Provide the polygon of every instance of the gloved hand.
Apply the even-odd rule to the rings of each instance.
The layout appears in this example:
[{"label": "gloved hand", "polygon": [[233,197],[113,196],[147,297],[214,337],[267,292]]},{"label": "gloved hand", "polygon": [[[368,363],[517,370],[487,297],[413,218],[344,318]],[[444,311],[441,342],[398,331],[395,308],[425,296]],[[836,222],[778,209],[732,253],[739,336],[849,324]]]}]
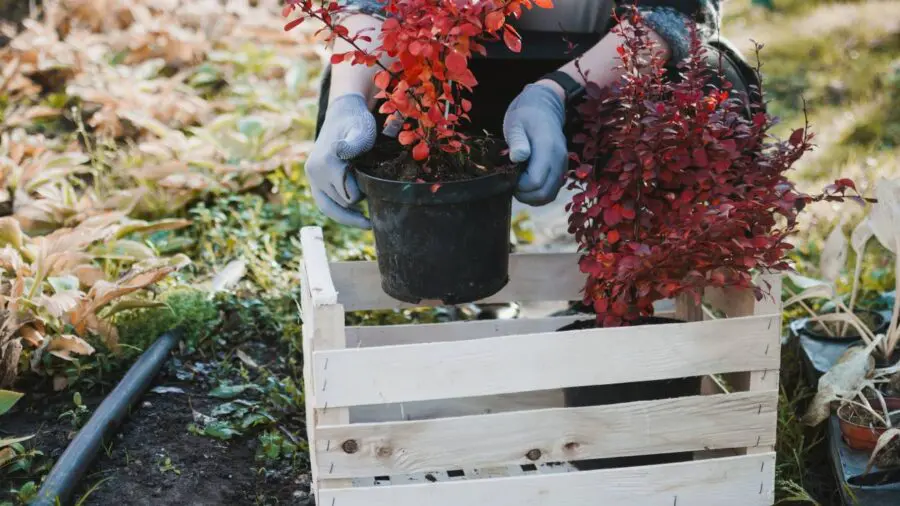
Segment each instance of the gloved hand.
[{"label": "gloved hand", "polygon": [[347,169],[349,160],[372,149],[376,139],[376,120],[368,108],[364,97],[360,94],[347,94],[334,99],[329,105],[317,139],[306,163],[306,172],[312,191],[314,199],[321,211],[327,216],[344,225],[367,229],[371,228],[371,224],[356,205],[362,198],[356,179]]},{"label": "gloved hand", "polygon": [[529,84],[510,104],[505,115],[503,127],[505,138],[510,150],[510,158],[512,162],[517,163],[528,161],[526,172],[520,177],[516,191],[516,198],[523,203],[537,206],[547,204],[555,199],[564,182],[564,176],[568,161],[568,150],[566,138],[563,131],[565,120],[565,106],[560,96],[552,89],[541,84]]}]

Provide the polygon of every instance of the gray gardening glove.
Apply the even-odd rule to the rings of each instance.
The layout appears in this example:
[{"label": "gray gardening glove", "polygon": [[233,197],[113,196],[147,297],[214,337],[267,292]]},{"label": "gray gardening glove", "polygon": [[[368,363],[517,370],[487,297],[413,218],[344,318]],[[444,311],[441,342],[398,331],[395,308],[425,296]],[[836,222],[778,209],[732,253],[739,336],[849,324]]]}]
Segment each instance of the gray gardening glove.
[{"label": "gray gardening glove", "polygon": [[565,119],[565,109],[563,101],[555,91],[546,86],[538,84],[529,84],[510,104],[505,115],[503,127],[505,139],[510,149],[510,158],[512,162],[517,163],[528,161],[527,169],[518,182],[516,197],[521,202],[536,206],[547,204],[555,199],[564,182],[564,176],[568,161],[568,152],[567,141],[563,131]]},{"label": "gray gardening glove", "polygon": [[325,215],[344,225],[366,229],[371,228],[371,224],[359,209],[357,205],[362,196],[356,180],[348,169],[348,160],[372,149],[376,139],[376,120],[368,108],[364,97],[360,94],[348,94],[336,98],[328,106],[325,118],[314,146],[306,163],[306,172],[316,204]]}]

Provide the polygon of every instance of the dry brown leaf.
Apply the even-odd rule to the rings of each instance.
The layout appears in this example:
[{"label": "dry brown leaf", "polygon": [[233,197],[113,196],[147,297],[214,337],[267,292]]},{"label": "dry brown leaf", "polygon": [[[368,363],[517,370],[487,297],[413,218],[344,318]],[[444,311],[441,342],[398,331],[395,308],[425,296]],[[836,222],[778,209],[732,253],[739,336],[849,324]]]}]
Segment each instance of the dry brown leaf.
[{"label": "dry brown leaf", "polygon": [[35,348],[38,348],[42,346],[44,342],[44,336],[36,329],[30,325],[25,325],[19,331],[22,338],[25,341]]},{"label": "dry brown leaf", "polygon": [[870,353],[872,348],[851,347],[847,349],[841,357],[818,381],[818,389],[805,414],[801,419],[802,423],[811,426],[815,426],[826,420],[831,415],[831,402],[843,398],[852,398],[862,389],[875,367],[875,362]]},{"label": "dry brown leaf", "polygon": [[896,438],[900,435],[900,429],[892,428],[887,430],[879,436],[875,447],[872,451],[865,470],[865,474],[868,474],[871,470],[881,451]]},{"label": "dry brown leaf", "polygon": [[0,339],[0,388],[6,387],[11,385],[17,377],[19,358],[23,348],[19,339],[14,339],[4,343]]},{"label": "dry brown leaf", "polygon": [[52,296],[42,295],[38,296],[34,301],[36,305],[45,309],[49,314],[55,318],[60,318],[67,313],[76,307],[79,301],[83,299],[85,295],[83,292],[76,290],[66,290],[53,294]]},{"label": "dry brown leaf", "polygon": [[77,336],[69,334],[63,334],[63,335],[52,337],[47,346],[46,350],[53,355],[65,360],[70,361],[74,360],[73,354],[78,355],[85,356],[93,354],[95,350],[87,341]]}]

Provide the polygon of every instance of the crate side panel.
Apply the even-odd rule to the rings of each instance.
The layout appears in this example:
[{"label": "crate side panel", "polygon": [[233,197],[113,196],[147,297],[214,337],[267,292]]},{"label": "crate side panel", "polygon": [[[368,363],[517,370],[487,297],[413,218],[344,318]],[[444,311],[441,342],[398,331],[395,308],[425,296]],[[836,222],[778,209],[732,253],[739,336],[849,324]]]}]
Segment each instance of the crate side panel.
[{"label": "crate side panel", "polygon": [[[360,477],[434,471],[470,467],[479,468],[655,454],[773,444],[775,439],[777,391],[687,397],[580,408],[554,409],[418,421],[316,427],[316,435],[333,441],[329,452],[319,445],[317,457],[320,475],[325,469],[335,477]],[[352,454],[345,451],[347,441],[352,441]]]},{"label": "crate side panel", "polygon": [[372,423],[398,421],[423,420],[464,416],[564,407],[564,395],[562,389],[518,393],[479,397],[366,406],[350,407],[350,423]]},{"label": "crate side panel", "polygon": [[322,491],[317,504],[340,506],[457,506],[463,504],[501,506],[590,506],[605,505],[652,506],[668,505],[713,506],[771,506],[774,501],[774,479],[775,453],[763,454],[654,466],[612,469],[596,471],[433,483],[418,485],[372,487]]},{"label": "crate side panel", "polygon": [[[482,302],[506,302],[561,301],[580,300],[585,277],[578,269],[578,255],[571,253],[521,253],[510,255],[510,282],[503,290]],[[377,264],[373,261],[357,261],[331,263],[331,273],[342,303],[348,311],[413,307],[414,305],[400,302],[384,293],[381,287],[381,279]]]},{"label": "crate side panel", "polygon": [[555,389],[569,387],[665,379],[752,370],[777,368],[779,337],[772,329],[776,315],[691,323],[584,330],[498,337],[466,341],[313,352],[315,378],[327,383],[329,389],[316,392],[316,406],[344,407],[482,396]]}]

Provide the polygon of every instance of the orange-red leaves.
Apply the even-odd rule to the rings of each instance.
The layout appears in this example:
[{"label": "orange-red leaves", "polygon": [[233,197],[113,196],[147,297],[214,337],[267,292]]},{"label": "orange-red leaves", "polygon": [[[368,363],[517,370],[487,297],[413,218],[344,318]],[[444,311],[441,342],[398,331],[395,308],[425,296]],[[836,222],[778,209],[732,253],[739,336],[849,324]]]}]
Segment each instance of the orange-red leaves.
[{"label": "orange-red leaves", "polygon": [[417,161],[422,161],[428,158],[430,150],[428,146],[424,141],[420,141],[413,149],[412,153],[413,157]]},{"label": "orange-red leaves", "polygon": [[534,0],[534,2],[538,7],[549,9],[554,7],[553,2],[552,0]]},{"label": "orange-red leaves", "polygon": [[414,143],[417,139],[417,135],[414,132],[406,130],[408,131],[403,131],[399,133],[398,137],[398,141],[403,145],[409,145]]},{"label": "orange-red leaves", "polygon": [[467,71],[467,62],[465,56],[454,50],[449,52],[446,58],[446,68],[452,73],[456,75],[462,74]]},{"label": "orange-red leaves", "polygon": [[496,31],[502,28],[505,23],[505,17],[504,13],[498,10],[496,10],[489,13],[488,14],[485,19],[485,28],[490,31]]},{"label": "orange-red leaves", "polygon": [[391,79],[391,75],[387,70],[382,70],[375,75],[374,82],[377,88],[383,90],[387,89],[390,84]]},{"label": "orange-red leaves", "polygon": [[522,44],[521,39],[518,33],[514,28],[509,25],[505,25],[503,35],[504,42],[508,48],[512,51],[517,53],[521,51]]}]

